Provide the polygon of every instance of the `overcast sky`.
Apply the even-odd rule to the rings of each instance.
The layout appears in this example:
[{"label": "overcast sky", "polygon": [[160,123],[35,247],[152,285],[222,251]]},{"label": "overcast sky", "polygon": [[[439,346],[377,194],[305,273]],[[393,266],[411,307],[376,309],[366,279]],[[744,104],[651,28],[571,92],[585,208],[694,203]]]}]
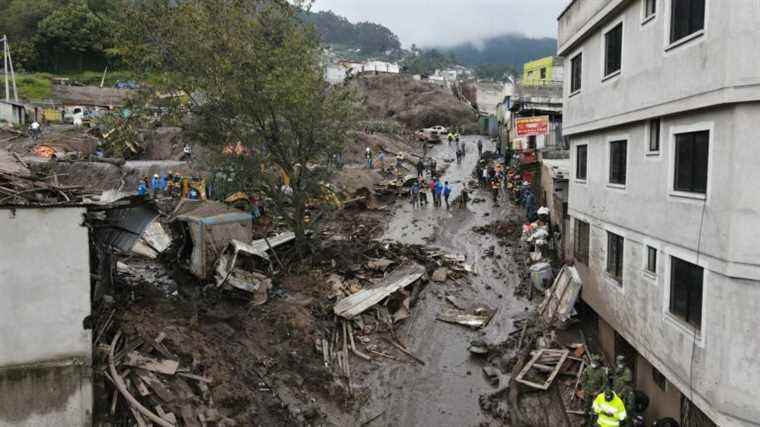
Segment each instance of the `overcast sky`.
[{"label": "overcast sky", "polygon": [[508,33],[520,33],[533,37],[556,37],[557,25],[557,18],[569,0],[314,0],[313,11],[330,10],[349,19],[351,22],[368,21],[384,25],[398,35],[403,45],[408,48],[414,42],[420,47],[433,46],[448,46],[467,41],[477,41],[490,36]]}]

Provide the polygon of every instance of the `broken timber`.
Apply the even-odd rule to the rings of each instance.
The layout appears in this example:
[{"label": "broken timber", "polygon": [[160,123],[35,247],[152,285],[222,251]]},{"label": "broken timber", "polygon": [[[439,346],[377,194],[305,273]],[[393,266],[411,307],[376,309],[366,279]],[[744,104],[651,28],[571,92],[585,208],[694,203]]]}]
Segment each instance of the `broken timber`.
[{"label": "broken timber", "polygon": [[[558,374],[562,366],[568,357],[570,351],[566,350],[559,350],[541,349],[533,354],[532,358],[523,368],[515,379],[518,382],[540,390],[547,390],[551,385]],[[524,378],[532,368],[540,371],[549,372],[548,378],[541,384],[535,383]],[[557,360],[556,365],[552,366],[544,365],[540,363],[546,358]]]},{"label": "broken timber", "polygon": [[377,287],[369,289],[364,289],[340,301],[335,305],[334,310],[335,314],[346,319],[350,319],[362,313],[395,292],[406,287],[420,279],[425,272],[424,268],[416,263],[407,267],[400,268],[394,271],[385,282],[385,283]]}]

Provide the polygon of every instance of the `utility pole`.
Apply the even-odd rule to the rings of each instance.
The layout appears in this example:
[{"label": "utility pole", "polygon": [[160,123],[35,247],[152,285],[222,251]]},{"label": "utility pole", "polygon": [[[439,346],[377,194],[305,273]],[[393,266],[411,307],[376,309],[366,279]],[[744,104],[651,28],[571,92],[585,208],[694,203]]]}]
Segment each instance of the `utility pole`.
[{"label": "utility pole", "polygon": [[10,101],[9,94],[10,96],[9,83],[8,57],[7,52],[7,36],[4,35],[2,39],[3,45],[4,72],[5,86],[5,102]]},{"label": "utility pole", "polygon": [[13,94],[15,102],[18,102],[18,97],[17,88],[10,50],[8,44],[8,40],[5,34],[1,40],[3,43],[4,68],[5,86],[5,100],[10,102],[10,82],[12,81]]}]

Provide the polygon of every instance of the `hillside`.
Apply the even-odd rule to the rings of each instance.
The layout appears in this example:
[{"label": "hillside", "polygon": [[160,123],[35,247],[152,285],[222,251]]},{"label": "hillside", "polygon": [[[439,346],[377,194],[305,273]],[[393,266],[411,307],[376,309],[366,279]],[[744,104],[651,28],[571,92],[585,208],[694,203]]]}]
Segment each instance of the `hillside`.
[{"label": "hillside", "polygon": [[366,56],[398,51],[401,49],[401,44],[396,34],[386,27],[375,23],[367,22],[352,23],[345,18],[330,11],[323,11],[319,12],[303,12],[303,22],[313,25],[323,43],[339,48],[350,50],[359,49],[361,54]]},{"label": "hillside", "polygon": [[531,60],[556,54],[557,46],[556,38],[544,38],[536,39],[516,34],[506,34],[499,36],[488,38],[477,44],[470,42],[451,47],[437,47],[439,51],[453,54],[459,62],[465,65],[474,67],[489,64],[499,64],[510,65],[519,70],[523,64]]}]

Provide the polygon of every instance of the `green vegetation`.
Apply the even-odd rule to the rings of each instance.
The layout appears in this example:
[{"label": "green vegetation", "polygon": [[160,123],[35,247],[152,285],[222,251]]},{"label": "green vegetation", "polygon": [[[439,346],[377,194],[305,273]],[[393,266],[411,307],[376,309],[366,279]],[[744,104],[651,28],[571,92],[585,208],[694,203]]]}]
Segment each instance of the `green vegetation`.
[{"label": "green vegetation", "polygon": [[128,0],[0,0],[0,28],[8,37],[17,70],[50,72],[59,73],[92,69],[103,69],[107,63],[116,63],[118,49],[114,49],[114,23],[119,11]]},{"label": "green vegetation", "polygon": [[415,51],[413,55],[409,56],[402,61],[401,65],[402,69],[405,73],[414,74],[431,75],[438,69],[443,69],[453,65],[457,64],[457,58],[452,54],[444,54],[435,49],[422,51]]},{"label": "green vegetation", "polygon": [[324,11],[315,13],[304,11],[300,15],[304,22],[313,26],[323,43],[333,46],[343,46],[346,51],[359,49],[359,52],[350,52],[358,55],[357,59],[361,59],[376,55],[383,54],[388,51],[392,53],[401,49],[401,45],[397,35],[384,26],[369,22],[362,22],[353,24],[343,17],[337,15],[331,11]]},{"label": "green vegetation", "polygon": [[327,166],[349,140],[356,119],[357,101],[347,87],[329,87],[324,80],[321,64],[321,49],[317,35],[302,23],[296,4],[266,0],[185,0],[180,3],[169,0],[143,0],[132,5],[127,11],[127,19],[121,33],[128,54],[125,58],[137,72],[157,73],[166,84],[162,89],[204,94],[202,99],[192,99],[190,107],[195,115],[191,130],[194,138],[219,153],[228,145],[243,144],[249,155],[224,157],[215,166],[229,170],[243,190],[270,198],[275,216],[281,217],[295,234],[300,250],[305,249],[319,222],[319,215],[309,216],[307,206],[322,196],[322,183],[327,181],[334,170]]},{"label": "green vegetation", "polygon": [[478,78],[499,81],[504,81],[511,75],[515,75],[516,71],[514,66],[507,64],[481,64],[476,66],[475,67],[475,73]]},{"label": "green vegetation", "polygon": [[33,74],[17,75],[16,78],[17,88],[21,99],[38,101],[48,99],[52,96],[52,84],[51,75],[39,73],[40,74]]}]

